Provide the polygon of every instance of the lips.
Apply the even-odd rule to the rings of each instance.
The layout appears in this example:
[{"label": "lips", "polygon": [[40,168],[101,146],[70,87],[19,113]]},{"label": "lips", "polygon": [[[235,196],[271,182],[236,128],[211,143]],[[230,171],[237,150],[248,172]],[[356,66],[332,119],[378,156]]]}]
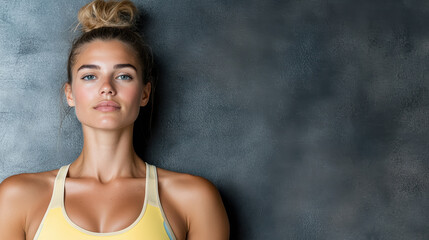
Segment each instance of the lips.
[{"label": "lips", "polygon": [[94,109],[105,112],[111,111],[115,111],[119,109],[120,109],[120,105],[113,101],[103,101],[99,103],[94,107]]}]

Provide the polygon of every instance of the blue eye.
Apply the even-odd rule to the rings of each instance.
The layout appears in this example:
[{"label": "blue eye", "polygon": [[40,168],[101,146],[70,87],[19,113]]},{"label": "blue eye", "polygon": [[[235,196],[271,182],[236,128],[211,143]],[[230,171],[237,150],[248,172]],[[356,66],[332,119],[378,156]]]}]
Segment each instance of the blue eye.
[{"label": "blue eye", "polygon": [[127,75],[120,75],[116,78],[122,80],[129,80],[133,79],[131,76]]},{"label": "blue eye", "polygon": [[94,80],[96,78],[95,75],[87,75],[85,76],[80,79],[89,80]]}]

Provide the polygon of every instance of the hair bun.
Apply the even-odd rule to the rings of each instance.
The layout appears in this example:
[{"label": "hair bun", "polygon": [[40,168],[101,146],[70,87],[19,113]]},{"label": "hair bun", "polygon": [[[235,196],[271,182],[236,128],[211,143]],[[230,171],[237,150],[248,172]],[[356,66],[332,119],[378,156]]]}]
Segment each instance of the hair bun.
[{"label": "hair bun", "polygon": [[110,0],[106,2],[103,0],[95,0],[83,6],[79,11],[78,16],[79,24],[83,25],[82,26],[82,32],[88,32],[94,29],[102,27],[132,27],[135,22],[135,18],[137,11],[136,7],[130,0],[114,1]]}]

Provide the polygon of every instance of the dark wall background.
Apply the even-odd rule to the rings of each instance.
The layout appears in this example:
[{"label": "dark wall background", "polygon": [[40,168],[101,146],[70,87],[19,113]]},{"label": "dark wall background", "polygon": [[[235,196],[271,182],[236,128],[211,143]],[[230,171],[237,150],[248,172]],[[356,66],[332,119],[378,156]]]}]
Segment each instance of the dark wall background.
[{"label": "dark wall background", "polygon": [[[222,1],[148,1],[135,1],[145,14],[144,32],[156,56],[159,71],[153,136],[145,155],[146,161],[167,169],[200,175],[212,181],[219,189],[230,217],[231,239],[429,239],[429,148],[428,139],[429,127],[428,70],[429,50],[429,2],[421,0],[387,1],[347,1],[343,0],[277,1],[272,0]],[[88,1],[17,1],[0,1],[0,180],[17,173],[44,171],[60,167],[74,160],[82,145],[80,125],[73,113],[66,117],[60,129],[60,86],[66,79],[66,60],[78,9]]]}]

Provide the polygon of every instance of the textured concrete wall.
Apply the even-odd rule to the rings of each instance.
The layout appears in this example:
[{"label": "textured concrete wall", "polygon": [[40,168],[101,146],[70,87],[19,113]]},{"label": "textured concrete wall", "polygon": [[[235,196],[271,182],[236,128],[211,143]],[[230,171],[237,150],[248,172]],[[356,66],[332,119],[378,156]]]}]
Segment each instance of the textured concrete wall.
[{"label": "textured concrete wall", "polygon": [[[351,1],[339,0],[285,1],[265,0],[229,1],[171,1],[135,1],[146,14],[143,30],[156,56],[159,71],[154,134],[145,156],[146,161],[168,169],[201,175],[212,181],[220,190],[230,217],[231,239],[429,239],[429,141],[428,61],[429,57],[429,4],[424,0],[390,1]],[[66,79],[66,57],[73,36],[71,32],[78,9],[87,1],[29,1],[18,0],[0,2],[0,181],[12,174],[50,170],[73,161],[82,145],[80,124],[72,114],[66,117],[60,130],[60,86]]]}]

